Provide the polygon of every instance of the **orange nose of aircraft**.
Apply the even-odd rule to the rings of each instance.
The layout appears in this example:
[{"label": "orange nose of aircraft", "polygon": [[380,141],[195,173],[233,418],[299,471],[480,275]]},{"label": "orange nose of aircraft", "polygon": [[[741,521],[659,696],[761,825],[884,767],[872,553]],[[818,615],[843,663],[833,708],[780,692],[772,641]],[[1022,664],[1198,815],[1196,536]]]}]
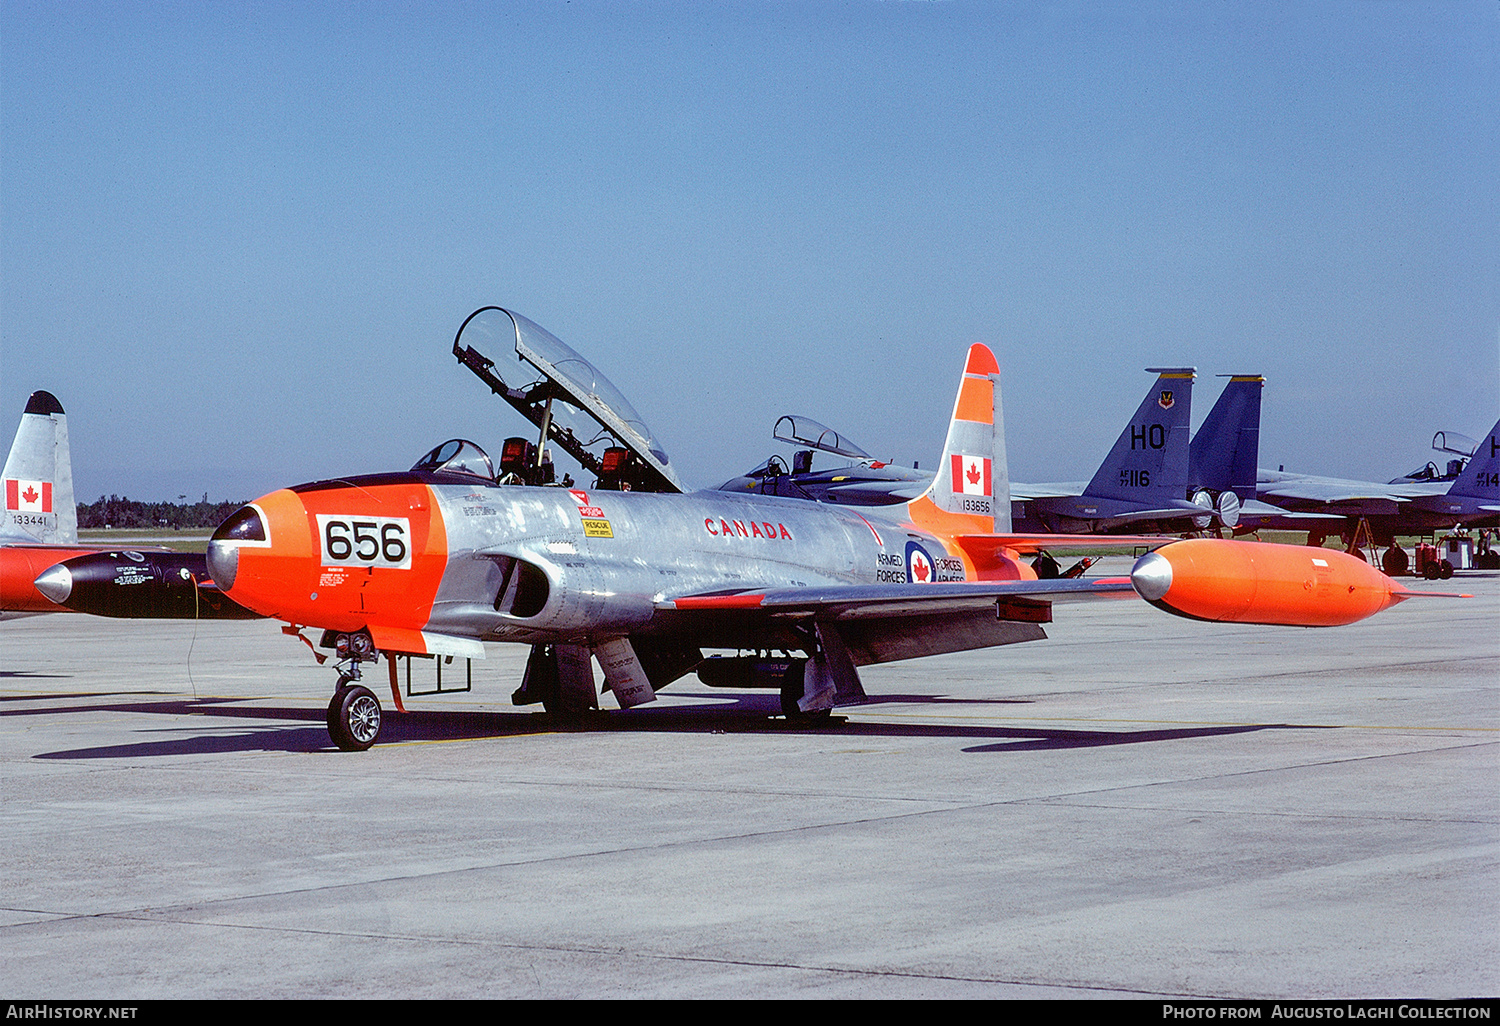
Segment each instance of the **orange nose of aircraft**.
[{"label": "orange nose of aircraft", "polygon": [[342,483],[306,485],[271,493],[233,513],[213,534],[207,549],[207,569],[220,589],[240,604],[259,613],[307,626],[352,631],[378,623],[388,627],[421,629],[426,623],[447,559],[445,532],[428,487],[409,480],[371,480],[352,486]]},{"label": "orange nose of aircraft", "polygon": [[1407,590],[1364,561],[1332,549],[1212,539],[1190,539],[1169,544],[1138,559],[1130,575],[1138,594],[1161,609],[1194,619],[1277,625],[1330,626],[1352,623],[1372,615],[1408,597]]},{"label": "orange nose of aircraft", "polygon": [[292,613],[315,589],[309,587],[308,572],[315,567],[304,507],[294,492],[281,489],[239,509],[221,524],[208,543],[206,555],[207,569],[222,592],[256,612],[287,619],[299,619]]}]

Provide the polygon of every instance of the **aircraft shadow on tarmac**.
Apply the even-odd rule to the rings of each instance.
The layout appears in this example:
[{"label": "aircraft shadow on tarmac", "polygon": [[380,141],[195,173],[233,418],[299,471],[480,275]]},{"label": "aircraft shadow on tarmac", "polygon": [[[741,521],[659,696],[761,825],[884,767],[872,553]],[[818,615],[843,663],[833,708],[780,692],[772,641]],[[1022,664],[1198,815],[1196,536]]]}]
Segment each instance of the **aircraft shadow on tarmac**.
[{"label": "aircraft shadow on tarmac", "polygon": [[[564,721],[542,712],[411,711],[404,714],[386,710],[379,744],[492,739],[543,734],[604,732],[801,734],[840,737],[945,738],[986,743],[960,749],[967,753],[1012,753],[1181,740],[1280,729],[1310,729],[1288,724],[1249,724],[1148,729],[1136,731],[885,722],[853,722],[837,716],[820,724],[794,723],[780,716],[778,696],[749,693],[728,702],[594,713],[580,719]],[[261,704],[226,698],[155,701],[90,703],[57,708],[3,709],[0,717],[113,712],[220,718],[295,721],[308,726],[256,726],[244,732],[223,733],[224,726],[175,725],[158,728],[165,733],[190,735],[33,755],[38,759],[127,758],[262,751],[293,752],[335,751],[329,741],[323,710]]]}]

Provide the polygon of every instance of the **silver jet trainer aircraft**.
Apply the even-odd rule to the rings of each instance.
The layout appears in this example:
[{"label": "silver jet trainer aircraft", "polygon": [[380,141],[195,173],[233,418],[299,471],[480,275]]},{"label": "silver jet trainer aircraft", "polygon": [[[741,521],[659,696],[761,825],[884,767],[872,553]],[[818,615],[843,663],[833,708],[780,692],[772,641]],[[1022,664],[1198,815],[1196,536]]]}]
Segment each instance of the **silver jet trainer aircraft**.
[{"label": "silver jet trainer aircraft", "polygon": [[[323,481],[275,491],[231,514],[213,535],[206,557],[215,582],[232,599],[264,615],[323,631],[321,645],[335,650],[338,681],[327,711],[330,735],[344,750],[368,749],[380,733],[380,701],[358,682],[363,664],[389,655],[392,698],[400,709],[396,656],[483,656],[485,641],[531,645],[526,674],[512,701],[567,714],[598,707],[594,659],[620,707],[649,703],[660,689],[693,670],[710,686],[779,688],[787,716],[812,717],[864,699],[858,666],[1041,639],[1054,602],[1144,597],[1166,611],[1199,619],[1320,626],[1359,620],[1413,594],[1358,560],[1330,551],[1212,539],[1177,541],[1139,559],[1130,578],[1040,580],[1020,557],[1059,539],[1011,532],[998,364],[982,344],[969,348],[938,472],[925,494],[899,505],[864,509],[778,497],[707,491],[684,495],[665,451],[625,399],[589,362],[530,320],[491,306],[466,319],[453,345],[456,357],[542,430],[536,443],[509,439],[498,475],[485,451],[465,439],[440,444],[409,471]],[[548,441],[576,454],[597,479],[590,489],[549,486]],[[542,376],[529,388],[510,387],[479,348],[504,344]],[[1121,537],[1069,536],[1069,546],[1121,545]],[[705,660],[703,649],[734,650],[741,655]],[[597,430],[580,435],[583,414]]]}]

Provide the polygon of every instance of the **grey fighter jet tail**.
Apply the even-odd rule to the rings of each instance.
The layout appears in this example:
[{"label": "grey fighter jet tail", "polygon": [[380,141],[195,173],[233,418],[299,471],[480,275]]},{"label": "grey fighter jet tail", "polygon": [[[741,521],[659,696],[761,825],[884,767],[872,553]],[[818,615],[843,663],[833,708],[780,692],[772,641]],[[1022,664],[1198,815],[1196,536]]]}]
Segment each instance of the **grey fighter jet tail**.
[{"label": "grey fighter jet tail", "polygon": [[1465,468],[1453,482],[1449,494],[1471,496],[1492,501],[1500,500],[1500,422],[1496,422],[1488,434],[1479,444]]},{"label": "grey fighter jet tail", "polygon": [[65,413],[59,401],[49,392],[37,391],[30,396],[3,471],[5,503],[3,521],[0,525],[0,541],[26,544],[77,545],[77,520]]},{"label": "grey fighter jet tail", "polygon": [[1158,524],[1190,521],[1207,526],[1215,514],[1211,501],[1205,506],[1187,500],[1191,388],[1196,370],[1190,368],[1146,368],[1159,375],[1088,485],[1067,484],[1019,486],[1022,522],[1037,530],[1077,533],[1108,531],[1153,522]]},{"label": "grey fighter jet tail", "polygon": [[1243,502],[1255,501],[1261,402],[1265,379],[1260,375],[1227,375],[1230,380],[1191,441],[1189,448],[1189,490],[1207,489],[1217,493],[1231,491]]},{"label": "grey fighter jet tail", "polygon": [[1084,495],[1165,506],[1184,497],[1188,481],[1191,390],[1195,374],[1195,368],[1146,368],[1160,375],[1085,490]]}]

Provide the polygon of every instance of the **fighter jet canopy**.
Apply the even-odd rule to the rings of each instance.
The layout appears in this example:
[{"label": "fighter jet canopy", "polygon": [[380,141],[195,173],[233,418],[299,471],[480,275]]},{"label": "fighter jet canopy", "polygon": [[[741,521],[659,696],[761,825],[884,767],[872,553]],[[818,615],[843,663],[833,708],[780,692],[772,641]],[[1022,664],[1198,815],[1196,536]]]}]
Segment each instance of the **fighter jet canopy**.
[{"label": "fighter jet canopy", "polygon": [[1476,440],[1462,433],[1450,431],[1439,431],[1434,435],[1432,446],[1434,450],[1446,452],[1465,457],[1471,457],[1477,450],[1480,443]]},{"label": "fighter jet canopy", "polygon": [[785,415],[778,420],[773,430],[774,439],[802,445],[841,456],[857,459],[870,459],[869,454],[856,445],[833,430],[807,417],[795,415]]}]

